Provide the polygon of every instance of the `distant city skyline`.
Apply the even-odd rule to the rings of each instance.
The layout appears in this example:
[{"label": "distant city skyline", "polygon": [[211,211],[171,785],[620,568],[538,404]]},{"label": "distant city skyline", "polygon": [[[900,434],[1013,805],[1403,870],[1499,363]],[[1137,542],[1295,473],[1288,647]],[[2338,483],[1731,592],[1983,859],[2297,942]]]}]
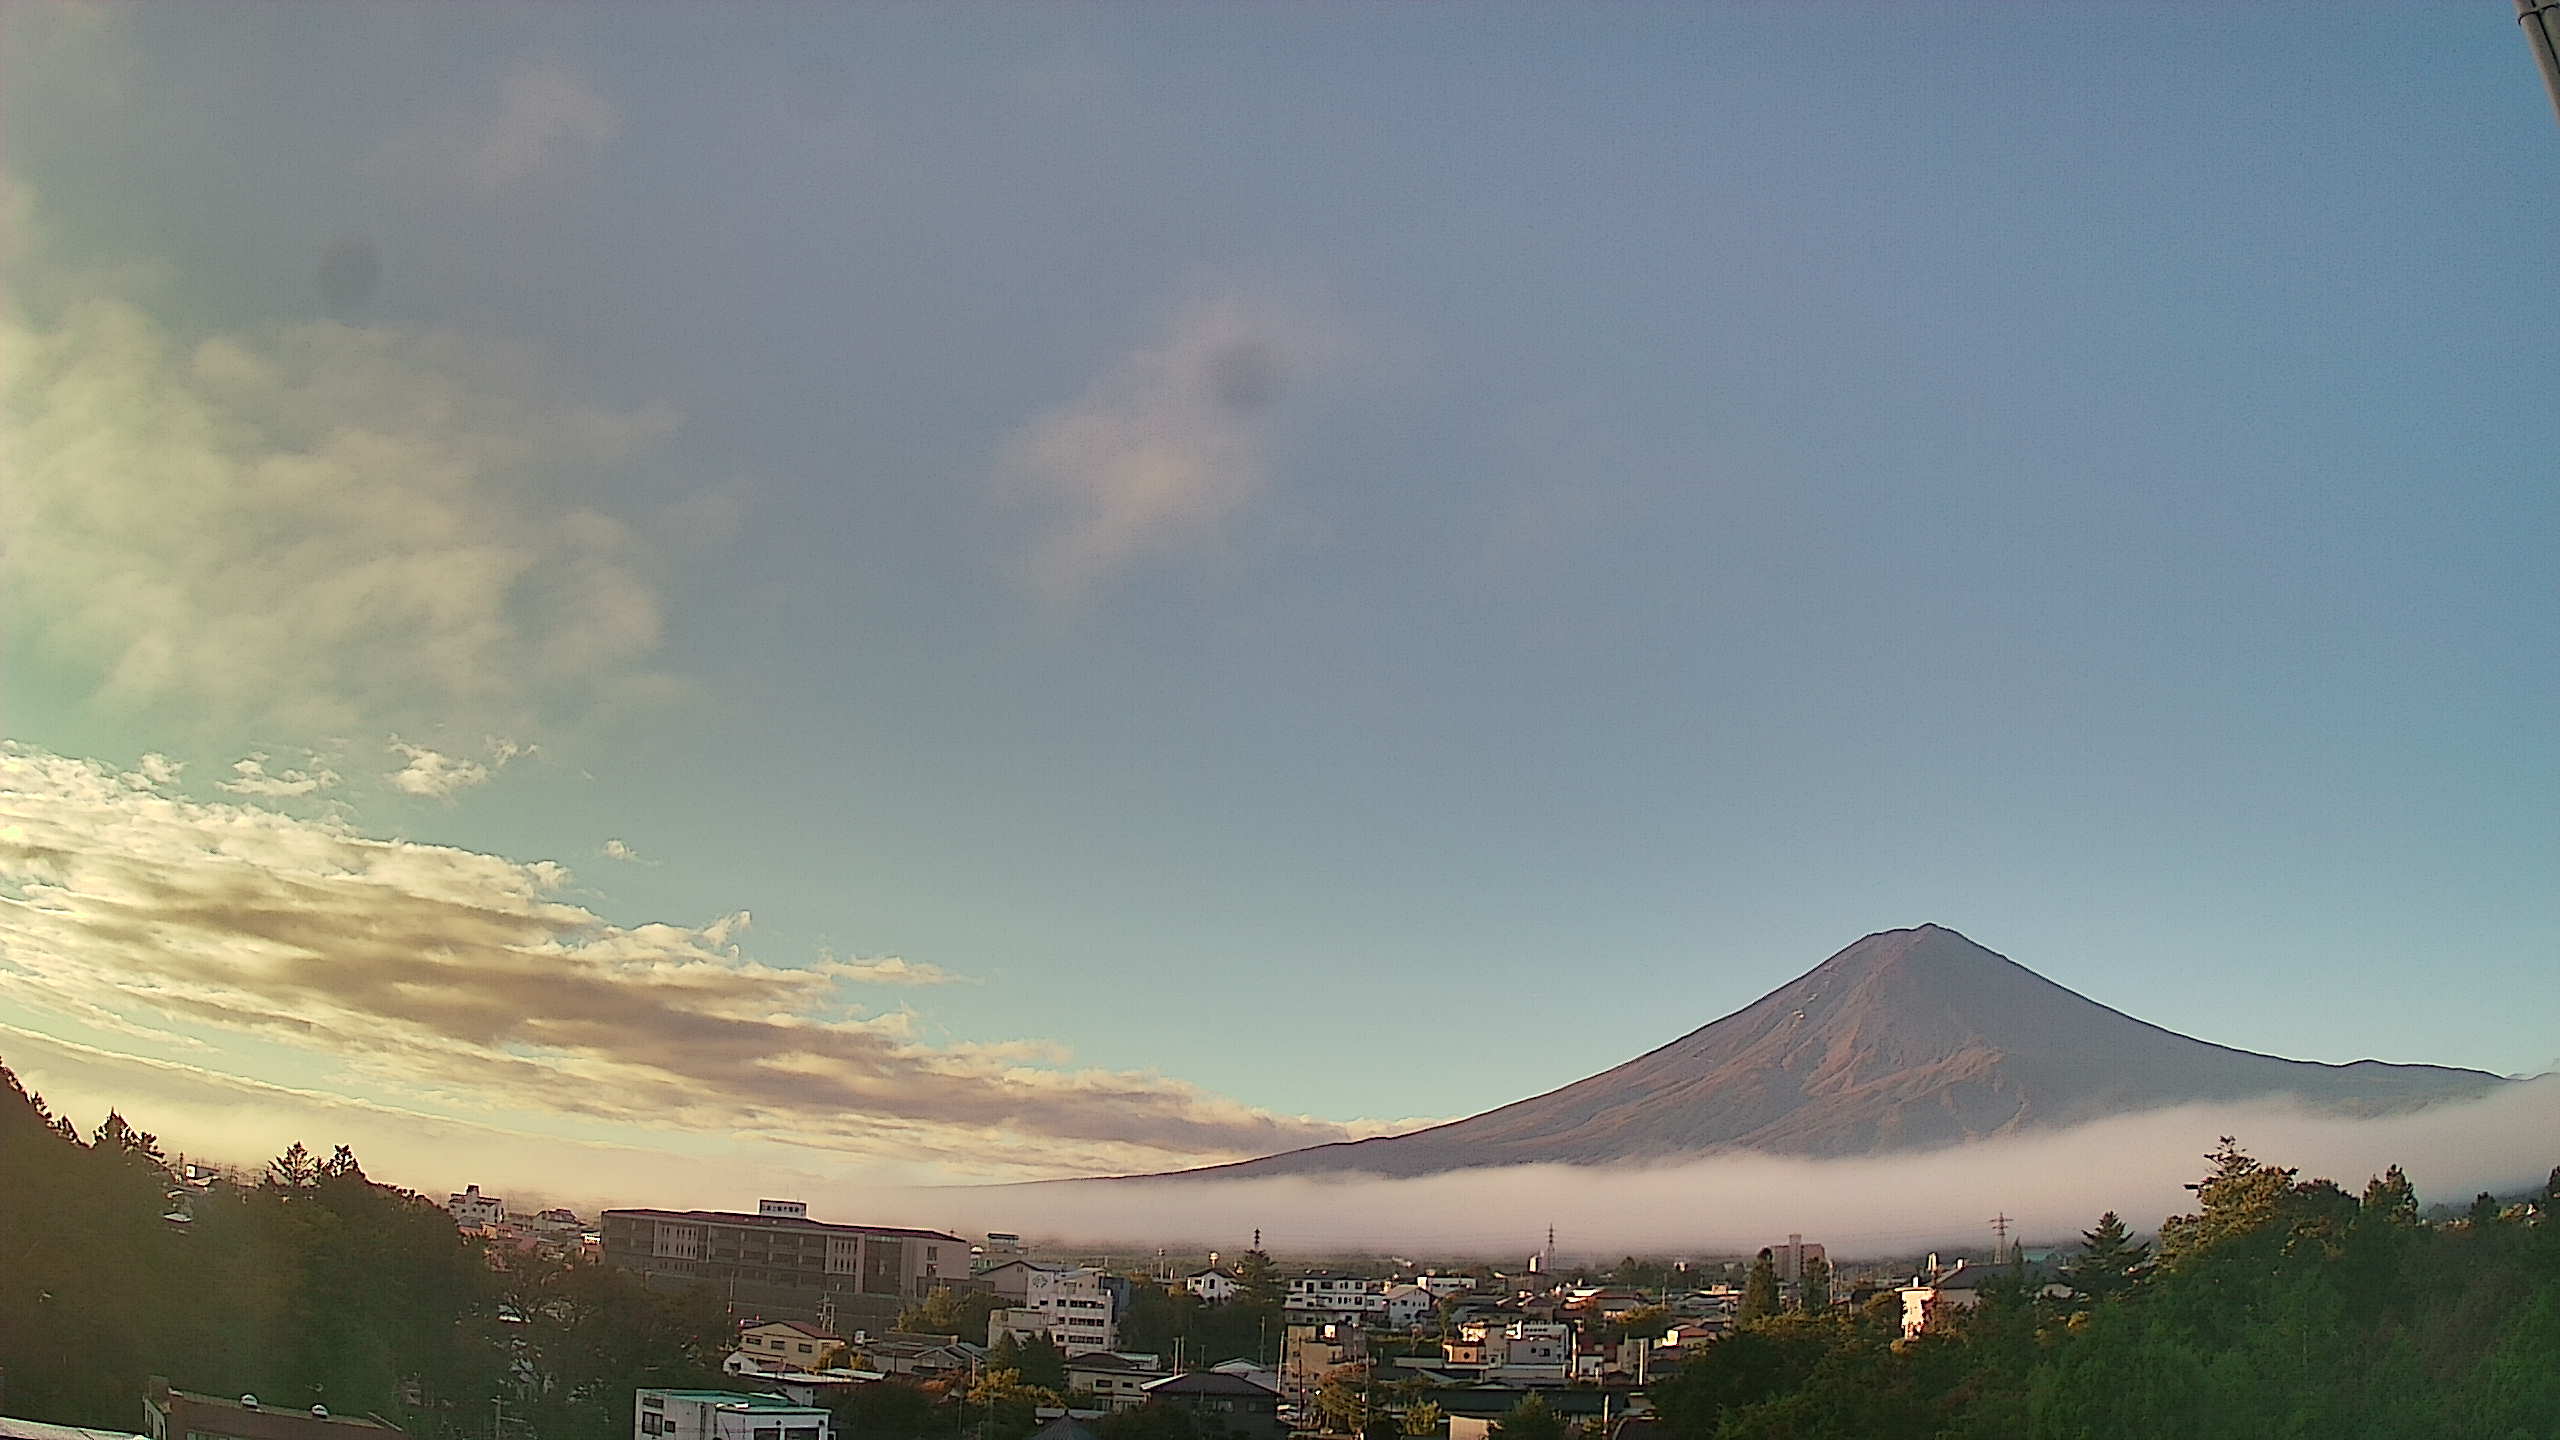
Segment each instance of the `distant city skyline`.
[{"label": "distant city skyline", "polygon": [[2475,5],[2109,11],[2105,63],[2089,63],[2087,15],[1977,5],[1858,13],[1767,7],[1264,9],[119,8],[27,4],[0,38],[0,1057],[86,1123],[120,1104],[182,1143],[239,1156],[349,1140],[380,1172],[436,1192],[551,1173],[673,1204],[720,1176],[740,1194],[1178,1168],[1474,1113],[1610,1067],[1743,1006],[1869,931],[1942,923],[2108,1006],[2219,1044],[2332,1063],[2370,1058],[2532,1074],[2560,1064],[2560,602],[2551,585],[2560,411],[2532,399],[2560,314],[2539,274],[2560,221],[2560,134],[2510,16]]}]

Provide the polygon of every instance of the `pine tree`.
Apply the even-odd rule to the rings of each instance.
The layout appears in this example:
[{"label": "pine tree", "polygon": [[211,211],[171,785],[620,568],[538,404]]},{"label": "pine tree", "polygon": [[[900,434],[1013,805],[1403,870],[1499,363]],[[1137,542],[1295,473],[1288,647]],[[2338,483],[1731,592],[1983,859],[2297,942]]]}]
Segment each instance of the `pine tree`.
[{"label": "pine tree", "polygon": [[1816,1255],[1805,1259],[1801,1287],[1801,1307],[1806,1313],[1818,1314],[1827,1312],[1831,1304],[1831,1268],[1825,1256]]},{"label": "pine tree", "polygon": [[2164,1266],[2176,1267],[2190,1262],[2226,1242],[2259,1231],[2282,1219],[2293,1191],[2294,1169],[2263,1164],[2239,1149],[2235,1137],[2225,1136],[2207,1157],[2215,1169],[2202,1180],[2184,1187],[2196,1193],[2201,1207],[2196,1213],[2170,1217],[2160,1227],[2160,1258]]},{"label": "pine tree", "polygon": [[2466,1213],[2466,1220],[2475,1229],[2482,1229],[2496,1223],[2500,1216],[2501,1208],[2495,1196],[2488,1192],[2480,1192],[2472,1201]]},{"label": "pine tree", "polygon": [[1236,1269],[1238,1298],[1249,1306],[1277,1310],[1285,1299],[1286,1286],[1269,1254],[1258,1247],[1247,1251],[1239,1258]]},{"label": "pine tree", "polygon": [[288,1150],[269,1163],[266,1182],[270,1188],[297,1190],[312,1188],[319,1176],[319,1168],[304,1145],[298,1140],[289,1146]]},{"label": "pine tree", "polygon": [[2125,1224],[2114,1211],[2105,1212],[2096,1228],[2085,1232],[2082,1254],[2062,1272],[2064,1281],[2081,1294],[2100,1301],[2129,1289],[2148,1258],[2148,1246],[2130,1239]]},{"label": "pine tree", "polygon": [[1744,1289],[1737,1316],[1739,1321],[1748,1321],[1776,1314],[1781,1307],[1772,1251],[1765,1248],[1760,1251],[1752,1264]]}]

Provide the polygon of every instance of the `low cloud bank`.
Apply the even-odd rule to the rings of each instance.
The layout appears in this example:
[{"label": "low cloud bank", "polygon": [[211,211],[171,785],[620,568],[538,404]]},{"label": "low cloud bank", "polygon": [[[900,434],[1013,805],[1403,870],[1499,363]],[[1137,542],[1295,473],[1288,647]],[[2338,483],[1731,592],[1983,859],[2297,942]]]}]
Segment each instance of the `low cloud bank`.
[{"label": "low cloud bank", "polygon": [[1423,1255],[1527,1256],[1554,1225],[1560,1253],[1592,1256],[1743,1253],[1799,1232],[1846,1256],[1892,1257],[1935,1247],[1988,1246],[1990,1216],[2004,1212],[2027,1242],[2070,1240],[2110,1209],[2144,1230],[2193,1202],[2182,1188],[2206,1169],[2202,1154],[2228,1133],[2259,1158],[2355,1189],[2394,1162],[2407,1169],[2427,1203],[2536,1186],[2560,1160],[2560,1077],[2545,1076],[2476,1101],[2386,1117],[2349,1119],[2279,1103],[2178,1108],[2128,1116],[2043,1135],[2009,1137],[1932,1151],[1833,1161],[1738,1153],[1647,1167],[1532,1166],[1473,1170],[1408,1180],[1356,1175],[1235,1180],[1073,1182],[930,1192],[902,1203],[939,1224],[1014,1230],[1057,1242],[1106,1246],[1118,1241],[1242,1250],[1257,1228],[1276,1253],[1376,1251]]}]

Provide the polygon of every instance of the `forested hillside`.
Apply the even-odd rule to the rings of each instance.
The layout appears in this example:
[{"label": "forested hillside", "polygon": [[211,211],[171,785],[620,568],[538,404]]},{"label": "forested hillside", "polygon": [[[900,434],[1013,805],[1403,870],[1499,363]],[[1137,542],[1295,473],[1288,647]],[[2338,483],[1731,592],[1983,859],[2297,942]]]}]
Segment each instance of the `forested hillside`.
[{"label": "forested hillside", "polygon": [[2560,1431],[2560,1195],[2547,1190],[2533,1206],[2503,1207],[2484,1195],[2462,1219],[2423,1224],[2408,1180],[2395,1168],[2356,1194],[2248,1156],[2227,1140],[2197,1186],[2197,1210],[2165,1221],[2156,1258],[2107,1216],[2061,1276],[2073,1294],[2053,1297],[2021,1273],[1983,1290],[1980,1305],[1909,1341],[1901,1338],[1899,1298],[1888,1292],[1864,1313],[1755,1319],[1653,1388],[1653,1397],[1674,1440],[1989,1440],[2276,1440],[2280,1437],[2373,1440],[2547,1440]]},{"label": "forested hillside", "polygon": [[371,1182],[347,1149],[318,1160],[297,1144],[252,1184],[218,1184],[189,1202],[192,1219],[173,1222],[170,1180],[153,1137],[113,1114],[85,1139],[0,1065],[0,1414],[137,1431],[146,1376],[165,1375],[179,1388],[386,1417],[415,1434],[490,1436],[493,1429],[550,1440],[620,1440],[631,1433],[632,1389],[641,1384],[695,1384],[715,1378],[731,1334],[716,1297],[659,1295],[602,1266],[510,1254],[496,1267],[439,1206],[416,1194]]}]

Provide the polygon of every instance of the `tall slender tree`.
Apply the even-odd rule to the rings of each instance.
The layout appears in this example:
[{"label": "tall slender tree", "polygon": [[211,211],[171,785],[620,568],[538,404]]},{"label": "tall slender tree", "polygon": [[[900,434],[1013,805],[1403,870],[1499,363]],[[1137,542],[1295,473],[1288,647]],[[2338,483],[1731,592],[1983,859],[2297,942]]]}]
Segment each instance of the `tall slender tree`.
[{"label": "tall slender tree", "polygon": [[1810,1314],[1825,1314],[1831,1306],[1832,1271],[1827,1258],[1820,1254],[1805,1259],[1801,1287],[1800,1305],[1803,1311]]},{"label": "tall slender tree", "polygon": [[1773,1252],[1765,1247],[1759,1252],[1752,1264],[1745,1284],[1737,1315],[1737,1320],[1750,1321],[1777,1314],[1780,1308],[1780,1293],[1775,1271]]}]

